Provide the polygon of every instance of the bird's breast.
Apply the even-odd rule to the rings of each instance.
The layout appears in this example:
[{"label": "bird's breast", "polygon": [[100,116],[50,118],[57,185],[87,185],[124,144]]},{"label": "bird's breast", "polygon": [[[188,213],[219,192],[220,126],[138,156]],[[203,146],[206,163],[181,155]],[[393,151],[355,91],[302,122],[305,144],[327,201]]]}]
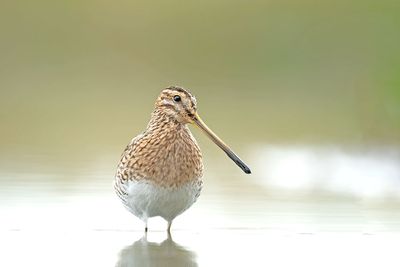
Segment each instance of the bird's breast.
[{"label": "bird's breast", "polygon": [[137,148],[131,155],[132,157],[131,162],[133,163],[131,167],[135,173],[135,177],[141,177],[164,187],[178,187],[189,182],[200,179],[202,175],[203,171],[202,155],[196,141],[188,129],[183,131],[171,132],[166,132],[155,135],[144,136],[142,141],[138,143]]}]

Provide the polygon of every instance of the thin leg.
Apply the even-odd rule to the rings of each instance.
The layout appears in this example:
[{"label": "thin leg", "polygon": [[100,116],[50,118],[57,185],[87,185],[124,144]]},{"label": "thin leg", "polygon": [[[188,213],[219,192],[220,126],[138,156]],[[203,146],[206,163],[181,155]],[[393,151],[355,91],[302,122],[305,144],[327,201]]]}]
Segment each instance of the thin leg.
[{"label": "thin leg", "polygon": [[148,231],[148,228],[147,219],[145,221],[145,233],[149,232]]},{"label": "thin leg", "polygon": [[167,231],[169,235],[170,233],[172,223],[172,221],[168,221]]},{"label": "thin leg", "polygon": [[167,240],[170,242],[174,241],[172,240],[172,236],[170,231],[167,231]]}]

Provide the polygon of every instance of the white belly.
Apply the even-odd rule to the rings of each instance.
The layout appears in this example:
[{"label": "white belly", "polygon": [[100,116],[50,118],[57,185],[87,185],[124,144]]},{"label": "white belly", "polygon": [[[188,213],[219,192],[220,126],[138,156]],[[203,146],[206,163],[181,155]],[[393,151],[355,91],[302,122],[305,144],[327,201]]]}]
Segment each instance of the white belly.
[{"label": "white belly", "polygon": [[170,222],[177,216],[190,207],[197,199],[200,193],[202,185],[202,181],[194,181],[182,186],[178,188],[165,188],[157,186],[150,182],[141,180],[143,181],[129,181],[126,185],[125,191],[127,194],[125,204],[126,208],[138,217],[144,221],[151,217],[160,216],[169,222]]}]

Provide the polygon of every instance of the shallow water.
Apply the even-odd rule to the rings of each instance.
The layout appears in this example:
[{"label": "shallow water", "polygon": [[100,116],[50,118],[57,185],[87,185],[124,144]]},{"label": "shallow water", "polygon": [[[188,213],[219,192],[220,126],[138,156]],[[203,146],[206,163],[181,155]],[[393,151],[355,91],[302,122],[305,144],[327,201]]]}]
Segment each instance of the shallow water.
[{"label": "shallow water", "polygon": [[[399,262],[396,249],[400,241],[400,203],[396,189],[389,190],[393,179],[398,178],[398,153],[391,149],[370,148],[367,153],[363,150],[334,149],[327,147],[303,146],[260,146],[244,155],[252,163],[253,173],[250,177],[244,174],[221,155],[206,163],[205,188],[198,202],[190,209],[174,221],[171,239],[165,232],[166,224],[162,219],[154,218],[149,222],[150,231],[146,239],[143,234],[143,223],[124,210],[112,190],[113,167],[101,161],[83,167],[51,169],[43,165],[34,167],[35,175],[17,168],[1,174],[0,200],[1,266],[228,266],[291,266],[295,265],[323,266],[396,266]],[[362,189],[358,191],[352,185],[360,183],[361,173],[372,173],[367,180],[380,189],[378,195]],[[328,162],[342,162],[338,166],[350,166],[335,175],[326,171],[332,167]],[[361,170],[355,162],[363,162],[368,159]],[[320,170],[320,174],[308,173],[308,169]],[[263,156],[252,159],[251,154]],[[37,161],[48,162],[45,157]],[[348,184],[342,181],[349,178]]]},{"label": "shallow water", "polygon": [[334,234],[310,234],[280,233],[256,230],[209,230],[204,232],[176,231],[172,240],[168,240],[165,233],[155,232],[149,233],[147,240],[138,232],[91,231],[81,232],[12,232],[2,233],[2,237],[10,243],[6,247],[1,243],[2,256],[0,263],[4,266],[241,266],[245,265],[254,266],[361,266],[398,266],[399,262],[397,252],[400,235],[396,234],[367,235],[346,233]]}]

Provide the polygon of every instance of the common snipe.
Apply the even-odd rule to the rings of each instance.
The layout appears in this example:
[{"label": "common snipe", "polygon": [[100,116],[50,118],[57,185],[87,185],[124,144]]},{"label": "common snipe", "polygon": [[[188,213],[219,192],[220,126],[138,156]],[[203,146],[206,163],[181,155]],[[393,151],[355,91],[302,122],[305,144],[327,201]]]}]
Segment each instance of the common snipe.
[{"label": "common snipe", "polygon": [[187,124],[195,124],[216,144],[246,173],[251,173],[250,169],[240,159],[227,145],[210,130],[197,114],[197,105],[195,97],[181,87],[171,86],[162,91],[156,101],[153,113],[145,131],[132,139],[123,153],[116,172],[114,187],[117,194],[126,208],[145,223],[145,231],[147,231],[147,220],[151,217],[160,216],[168,222],[168,232],[174,218],[190,207],[199,197],[202,187],[202,181],[203,167],[201,151],[196,141],[188,128]]}]

